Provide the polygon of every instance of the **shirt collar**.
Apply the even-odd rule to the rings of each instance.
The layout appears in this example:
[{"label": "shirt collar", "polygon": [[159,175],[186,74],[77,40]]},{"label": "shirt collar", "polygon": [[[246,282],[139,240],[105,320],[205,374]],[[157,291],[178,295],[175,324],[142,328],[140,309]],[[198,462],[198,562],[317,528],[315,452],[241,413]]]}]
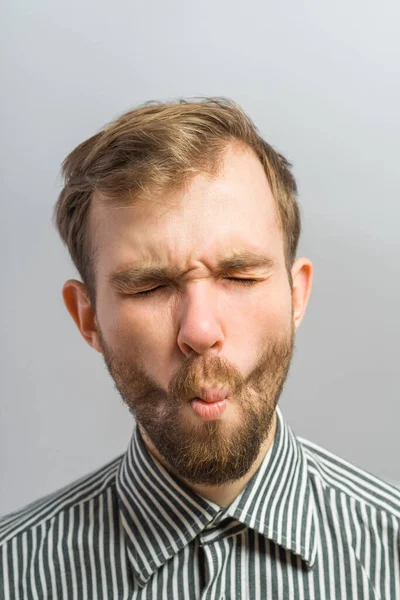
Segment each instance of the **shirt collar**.
[{"label": "shirt collar", "polygon": [[121,520],[126,536],[128,557],[139,585],[144,586],[155,571],[171,558],[205,529],[227,518],[247,526],[301,557],[310,568],[314,565],[317,553],[316,510],[309,480],[306,457],[303,448],[284,419],[278,406],[276,431],[273,444],[258,470],[241,493],[229,507],[223,509],[198,495],[170,473],[148,453],[136,425],[127,451],[121,461],[116,482]]}]

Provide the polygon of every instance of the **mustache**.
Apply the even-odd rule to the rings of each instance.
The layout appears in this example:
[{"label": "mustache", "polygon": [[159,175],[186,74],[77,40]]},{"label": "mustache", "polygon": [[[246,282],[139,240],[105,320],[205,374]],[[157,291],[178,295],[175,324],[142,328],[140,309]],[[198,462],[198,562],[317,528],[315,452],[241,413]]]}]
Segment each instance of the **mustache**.
[{"label": "mustache", "polygon": [[168,392],[171,397],[179,397],[179,399],[188,401],[194,397],[200,397],[203,389],[206,388],[228,389],[230,394],[235,394],[246,383],[240,372],[239,368],[231,363],[226,359],[219,356],[208,357],[200,356],[199,357],[186,359],[183,365],[171,380],[168,388]]}]

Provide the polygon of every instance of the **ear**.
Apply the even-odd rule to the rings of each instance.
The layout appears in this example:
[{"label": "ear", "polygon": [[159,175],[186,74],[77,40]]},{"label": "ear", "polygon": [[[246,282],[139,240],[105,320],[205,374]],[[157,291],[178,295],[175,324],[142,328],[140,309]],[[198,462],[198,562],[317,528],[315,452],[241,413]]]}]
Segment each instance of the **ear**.
[{"label": "ear", "polygon": [[91,305],[87,292],[86,286],[77,280],[68,280],[64,285],[62,291],[63,298],[67,309],[74,320],[82,336],[88,344],[99,352],[102,352],[99,340],[96,317]]},{"label": "ear", "polygon": [[313,273],[313,266],[310,260],[306,258],[299,258],[294,263],[291,270],[293,282],[292,292],[293,312],[294,324],[296,328],[299,326],[305,313],[312,287]]}]

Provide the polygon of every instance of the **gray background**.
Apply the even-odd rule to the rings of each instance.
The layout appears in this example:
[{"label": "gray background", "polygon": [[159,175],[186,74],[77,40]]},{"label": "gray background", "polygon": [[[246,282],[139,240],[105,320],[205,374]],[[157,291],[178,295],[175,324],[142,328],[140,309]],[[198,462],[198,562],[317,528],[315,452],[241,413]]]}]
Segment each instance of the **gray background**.
[{"label": "gray background", "polygon": [[398,365],[399,314],[399,105],[400,7],[397,1],[281,2],[179,1],[150,3],[144,0],[131,2],[77,1],[9,0],[2,12],[1,183],[1,295],[0,514],[13,510],[91,471],[126,450],[132,428],[131,416],[118,396],[98,354],[85,344],[63,304],[61,290],[65,280],[76,275],[68,256],[51,223],[51,212],[60,188],[59,166],[67,153],[117,115],[147,100],[202,95],[225,95],[238,101],[256,122],[266,139],[291,160],[299,183],[304,229],[299,254],[310,257],[315,267],[314,287],[307,314],[297,336],[297,352],[281,402],[285,416],[296,432],[389,481],[400,481]]}]

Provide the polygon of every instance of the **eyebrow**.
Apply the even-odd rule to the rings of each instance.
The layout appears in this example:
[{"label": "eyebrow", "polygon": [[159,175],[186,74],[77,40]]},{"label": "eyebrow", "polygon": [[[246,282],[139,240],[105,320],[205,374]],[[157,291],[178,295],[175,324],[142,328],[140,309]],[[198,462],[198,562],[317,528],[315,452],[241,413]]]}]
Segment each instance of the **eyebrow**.
[{"label": "eyebrow", "polygon": [[[118,291],[124,291],[156,283],[168,281],[175,281],[185,273],[181,271],[176,267],[168,265],[165,266],[152,264],[142,265],[137,265],[133,264],[116,270],[111,273],[108,278],[112,286]],[[262,269],[271,270],[276,266],[276,262],[272,257],[259,253],[248,251],[241,251],[222,258],[218,262],[216,271],[219,276],[242,272],[252,269]]]}]

